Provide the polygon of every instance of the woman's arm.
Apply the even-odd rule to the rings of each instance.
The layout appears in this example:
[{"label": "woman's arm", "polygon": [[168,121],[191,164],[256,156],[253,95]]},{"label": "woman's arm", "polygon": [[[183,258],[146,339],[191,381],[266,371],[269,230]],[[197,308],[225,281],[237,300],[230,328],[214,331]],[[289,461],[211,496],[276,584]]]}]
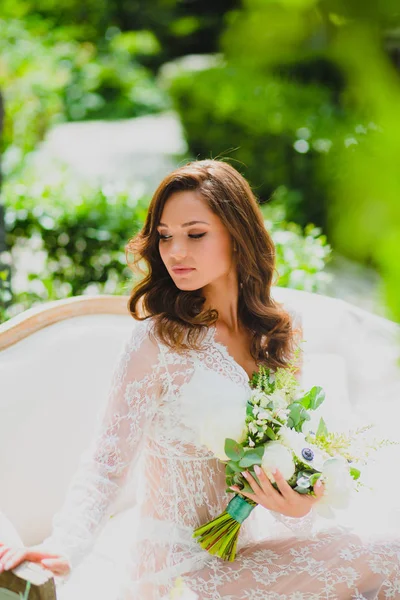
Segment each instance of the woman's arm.
[{"label": "woman's arm", "polygon": [[79,467],[69,487],[65,501],[60,511],[54,516],[52,534],[38,547],[66,556],[73,568],[89,550],[108,515],[108,510],[125,479],[140,441],[147,426],[151,421],[155,413],[160,395],[161,378],[158,344],[149,337],[149,322],[139,322],[119,357],[113,375],[104,415],[91,446],[82,456]]}]

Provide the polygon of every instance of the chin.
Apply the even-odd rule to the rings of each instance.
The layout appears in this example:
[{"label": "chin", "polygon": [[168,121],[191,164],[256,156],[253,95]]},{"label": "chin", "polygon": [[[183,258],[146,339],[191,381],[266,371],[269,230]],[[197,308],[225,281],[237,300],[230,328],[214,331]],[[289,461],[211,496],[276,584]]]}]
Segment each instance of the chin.
[{"label": "chin", "polygon": [[177,288],[182,291],[195,291],[199,289],[199,287],[200,286],[191,284],[188,282],[182,282],[179,284],[175,282],[174,282]]}]

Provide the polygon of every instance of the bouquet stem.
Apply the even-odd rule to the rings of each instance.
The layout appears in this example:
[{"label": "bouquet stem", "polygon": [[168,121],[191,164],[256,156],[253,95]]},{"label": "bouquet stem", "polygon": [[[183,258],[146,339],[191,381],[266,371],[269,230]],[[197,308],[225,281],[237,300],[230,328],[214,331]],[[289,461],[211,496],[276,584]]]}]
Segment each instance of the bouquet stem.
[{"label": "bouquet stem", "polygon": [[225,511],[213,520],[197,528],[194,532],[193,537],[197,537],[198,541],[202,548],[226,561],[233,561],[236,555],[237,543],[240,529],[243,522],[250,514],[257,504],[236,494],[229,503]]}]

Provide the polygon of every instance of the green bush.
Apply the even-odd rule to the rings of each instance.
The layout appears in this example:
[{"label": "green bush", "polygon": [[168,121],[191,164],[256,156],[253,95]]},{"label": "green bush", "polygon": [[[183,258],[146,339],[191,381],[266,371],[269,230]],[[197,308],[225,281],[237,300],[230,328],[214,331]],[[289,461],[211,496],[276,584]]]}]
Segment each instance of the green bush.
[{"label": "green bush", "polygon": [[[124,247],[128,239],[140,228],[146,215],[149,198],[142,197],[140,190],[128,190],[106,185],[101,188],[78,181],[67,173],[60,172],[57,181],[54,170],[50,170],[51,181],[37,182],[34,173],[26,171],[21,179],[16,178],[5,183],[3,190],[3,199],[6,211],[6,243],[9,251],[0,254],[0,262],[11,267],[13,301],[3,312],[2,319],[8,318],[38,303],[83,294],[128,294],[132,284],[132,274],[126,264]],[[280,278],[277,284],[312,291],[322,291],[325,279],[324,266],[329,257],[330,248],[317,229],[310,227],[304,231],[298,226],[285,222],[283,213],[265,206],[266,226],[271,233],[277,248],[277,267]]]},{"label": "green bush", "polygon": [[28,26],[22,21],[16,19],[0,20],[0,87],[4,94],[6,114],[2,147],[6,149],[3,168],[9,173],[19,166],[24,155],[34,149],[51,126],[62,121],[101,118],[115,118],[134,117],[159,111],[169,107],[168,97],[157,86],[152,75],[134,59],[139,52],[157,52],[159,48],[156,40],[150,32],[134,32],[122,33],[116,30],[108,35],[99,49],[91,43],[66,39],[62,30],[50,31],[48,22],[40,20]]},{"label": "green bush", "polygon": [[327,195],[323,179],[320,175],[320,160],[329,153],[334,135],[337,131],[340,111],[336,106],[328,89],[316,84],[300,84],[276,75],[256,72],[250,77],[248,71],[236,66],[223,64],[202,70],[178,69],[170,77],[166,76],[161,80],[171,93],[181,118],[192,156],[213,157],[228,154],[240,164],[241,170],[263,201],[268,200],[278,188],[286,190],[285,202],[288,218],[304,226],[310,221],[323,226],[326,221]]},{"label": "green bush", "polygon": [[6,210],[6,245],[9,250],[0,255],[1,263],[12,266],[11,289],[14,297],[13,303],[7,310],[8,317],[39,302],[90,293],[128,293],[127,280],[130,270],[126,265],[124,247],[128,238],[136,232],[143,221],[148,203],[148,198],[142,198],[140,191],[119,189],[106,184],[101,188],[77,182],[66,174],[58,182],[46,183],[28,179],[26,175],[22,181],[7,181],[3,189],[3,199]]}]

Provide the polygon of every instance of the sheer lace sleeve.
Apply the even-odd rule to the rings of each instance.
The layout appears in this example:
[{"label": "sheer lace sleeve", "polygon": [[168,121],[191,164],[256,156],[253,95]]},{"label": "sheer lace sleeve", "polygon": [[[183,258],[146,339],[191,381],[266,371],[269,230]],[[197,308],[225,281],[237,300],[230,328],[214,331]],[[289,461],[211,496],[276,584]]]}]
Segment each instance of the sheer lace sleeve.
[{"label": "sheer lace sleeve", "polygon": [[316,516],[315,512],[312,508],[308,514],[303,517],[298,518],[286,516],[274,511],[270,511],[271,515],[278,521],[287,527],[292,533],[298,537],[309,537],[313,535],[314,531],[314,525],[316,520]]},{"label": "sheer lace sleeve", "polygon": [[145,430],[155,413],[161,391],[160,356],[157,342],[150,336],[150,323],[142,322],[134,326],[134,331],[119,356],[113,375],[105,410],[100,420],[92,444],[82,457],[77,471],[71,483],[63,506],[53,519],[53,528],[50,537],[46,538],[40,547],[67,557],[73,568],[91,547],[97,535],[109,516],[108,511],[110,506],[126,477]]}]

